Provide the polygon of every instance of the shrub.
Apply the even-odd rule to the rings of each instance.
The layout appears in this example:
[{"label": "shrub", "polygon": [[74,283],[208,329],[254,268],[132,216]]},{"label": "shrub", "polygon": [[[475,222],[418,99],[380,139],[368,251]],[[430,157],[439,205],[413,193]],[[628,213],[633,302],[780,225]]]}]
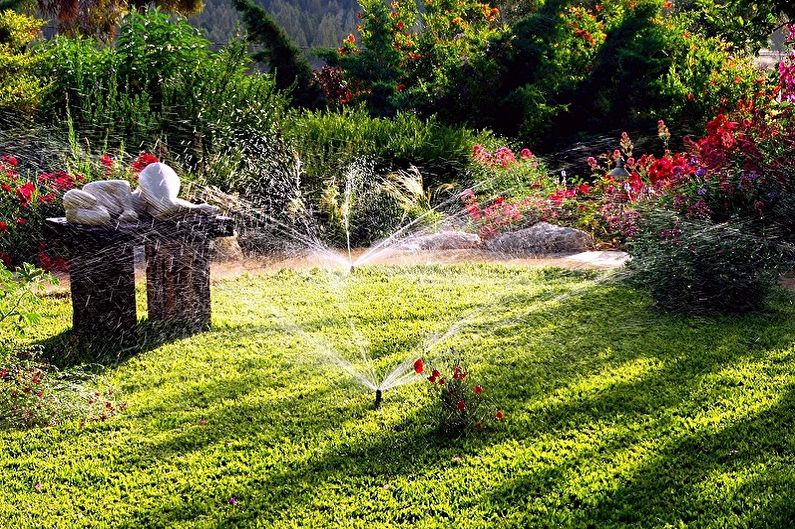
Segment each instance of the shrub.
[{"label": "shrub", "polygon": [[42,107],[43,118],[50,123],[58,123],[71,118],[79,138],[91,140],[92,144],[113,147],[147,148],[179,161],[188,171],[210,171],[212,160],[227,153],[244,155],[259,148],[260,141],[267,142],[286,105],[286,98],[278,93],[270,75],[250,72],[251,62],[244,43],[234,42],[220,52],[211,51],[209,42],[183,19],[174,19],[155,10],[142,15],[133,11],[124,20],[115,43],[111,48],[87,39],[55,38],[44,49],[44,66],[41,72],[53,80],[52,91]]},{"label": "shrub", "polygon": [[[432,369],[427,379],[431,385],[438,401],[438,416],[440,433],[449,437],[456,438],[464,436],[474,431],[482,431],[490,420],[504,420],[504,412],[495,408],[483,387],[471,380],[469,373],[461,362],[456,361],[444,372],[438,369]],[[422,373],[427,370],[422,360],[417,359],[414,365],[415,372]]]},{"label": "shrub", "polygon": [[46,88],[46,81],[36,74],[36,69],[41,58],[29,49],[30,45],[38,35],[44,22],[9,10],[0,9],[0,119],[0,129],[7,127],[1,114],[10,111],[23,111],[28,112],[36,108]]},{"label": "shrub", "polygon": [[376,163],[376,172],[383,173],[415,166],[424,174],[426,186],[434,186],[455,181],[462,183],[472,177],[473,163],[471,159],[471,147],[477,143],[490,144],[494,142],[490,132],[479,133],[469,129],[443,125],[434,118],[423,120],[411,114],[399,114],[393,119],[371,117],[361,109],[347,109],[340,112],[322,111],[296,114],[284,124],[286,140],[299,154],[311,188],[317,189],[323,181],[334,175],[341,175],[349,165],[360,159],[371,159]]},{"label": "shrub", "polygon": [[747,312],[761,307],[766,295],[776,282],[786,255],[774,241],[755,234],[747,223],[738,220],[716,223],[706,219],[688,219],[667,210],[657,210],[647,215],[641,224],[641,229],[627,246],[632,257],[628,265],[632,280],[637,285],[648,290],[657,305],[666,310],[689,313],[716,313]]}]

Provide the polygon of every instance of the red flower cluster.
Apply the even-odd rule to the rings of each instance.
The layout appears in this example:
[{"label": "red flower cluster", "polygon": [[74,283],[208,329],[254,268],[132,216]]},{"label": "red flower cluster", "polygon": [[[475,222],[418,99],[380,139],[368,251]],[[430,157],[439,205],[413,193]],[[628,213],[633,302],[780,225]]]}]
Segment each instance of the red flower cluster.
[{"label": "red flower cluster", "polygon": [[159,158],[153,155],[148,153],[142,152],[133,162],[131,166],[132,172],[137,175],[150,164],[160,162]]}]

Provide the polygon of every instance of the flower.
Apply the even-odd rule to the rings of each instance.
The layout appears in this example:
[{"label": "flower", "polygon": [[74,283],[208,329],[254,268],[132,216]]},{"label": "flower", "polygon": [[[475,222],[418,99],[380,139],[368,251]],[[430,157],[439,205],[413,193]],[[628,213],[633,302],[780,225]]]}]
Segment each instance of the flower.
[{"label": "flower", "polygon": [[413,365],[415,373],[420,374],[422,374],[424,370],[424,363],[422,359],[418,358],[414,363]]},{"label": "flower", "polygon": [[436,369],[434,369],[431,376],[435,378],[439,378],[441,375],[440,371],[439,371]]},{"label": "flower", "polygon": [[16,223],[21,226],[27,224],[27,220],[25,218],[21,217],[17,217],[16,219]]},{"label": "flower", "polygon": [[505,416],[504,412],[502,410],[498,410],[495,414],[495,418],[498,420],[503,420]]},{"label": "flower", "polygon": [[237,498],[233,496],[226,502],[230,505],[236,505],[238,502]]},{"label": "flower", "polygon": [[33,194],[35,191],[35,185],[31,182],[27,182],[21,186],[17,190],[17,195],[21,206],[26,207],[30,204]]},{"label": "flower", "polygon": [[147,153],[141,153],[131,165],[131,169],[134,173],[138,174],[139,173],[150,164],[160,162],[159,158],[151,154]]},{"label": "flower", "polygon": [[474,385],[473,391],[476,395],[480,395],[482,393],[483,389],[481,385],[476,385],[475,387]]},{"label": "flower", "polygon": [[464,411],[466,408],[466,404],[464,400],[461,400],[457,402],[456,407],[459,411]]},{"label": "flower", "polygon": [[34,490],[38,491],[37,492],[42,490],[43,486],[44,485],[40,482],[37,482],[34,486]]},{"label": "flower", "polygon": [[3,232],[7,231],[8,227],[8,225],[6,222],[2,221],[0,221],[0,233]]},{"label": "flower", "polygon": [[532,159],[534,156],[532,152],[527,148],[523,148],[520,152],[520,158],[524,160]]}]

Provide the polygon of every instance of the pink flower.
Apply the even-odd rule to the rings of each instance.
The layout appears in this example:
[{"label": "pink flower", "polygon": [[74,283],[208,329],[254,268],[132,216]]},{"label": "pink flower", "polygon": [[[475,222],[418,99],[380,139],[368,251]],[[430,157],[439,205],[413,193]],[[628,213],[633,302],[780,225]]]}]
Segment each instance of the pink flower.
[{"label": "pink flower", "polygon": [[534,156],[532,152],[527,148],[523,148],[520,152],[520,158],[524,160],[528,160],[533,158]]},{"label": "pink flower", "polygon": [[598,167],[598,163],[596,159],[592,156],[588,157],[587,162],[589,166],[591,169],[595,169]]},{"label": "pink flower", "polygon": [[34,486],[34,490],[38,491],[37,492],[42,490],[43,486],[44,485],[40,482],[37,482]]}]

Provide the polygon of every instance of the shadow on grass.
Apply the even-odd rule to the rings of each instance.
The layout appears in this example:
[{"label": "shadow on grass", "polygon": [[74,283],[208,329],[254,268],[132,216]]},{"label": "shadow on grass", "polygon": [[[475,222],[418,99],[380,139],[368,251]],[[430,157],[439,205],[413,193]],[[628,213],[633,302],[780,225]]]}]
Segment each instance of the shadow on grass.
[{"label": "shadow on grass", "polygon": [[167,324],[145,320],[138,323],[133,331],[120,336],[79,336],[69,329],[49,338],[34,343],[43,348],[43,360],[60,368],[65,368],[85,364],[98,364],[106,367],[117,365],[135,355],[155,349],[168,343],[195,335],[195,332],[179,324]]}]

